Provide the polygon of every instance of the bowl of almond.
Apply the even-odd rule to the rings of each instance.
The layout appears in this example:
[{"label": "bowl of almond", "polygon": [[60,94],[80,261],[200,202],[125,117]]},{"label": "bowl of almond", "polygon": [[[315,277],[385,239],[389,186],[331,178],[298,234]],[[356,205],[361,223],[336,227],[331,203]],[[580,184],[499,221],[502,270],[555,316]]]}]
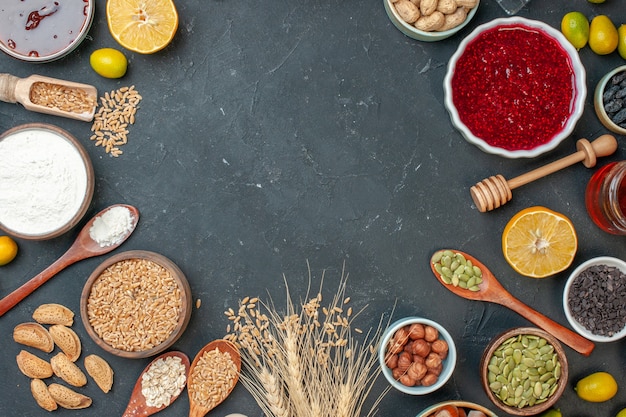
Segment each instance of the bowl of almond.
[{"label": "bowl of almond", "polygon": [[109,258],[99,265],[89,277],[82,291],[80,304],[81,318],[88,334],[99,346],[108,352],[121,357],[130,358],[146,358],[159,354],[173,345],[187,328],[191,314],[191,293],[189,285],[182,271],[172,261],[160,254],[148,251],[134,250],[117,254]]},{"label": "bowl of almond", "polygon": [[389,18],[397,29],[407,36],[420,41],[432,42],[442,40],[450,37],[457,33],[469,23],[477,12],[479,0],[423,0],[419,1],[411,0],[383,0],[385,9]]}]

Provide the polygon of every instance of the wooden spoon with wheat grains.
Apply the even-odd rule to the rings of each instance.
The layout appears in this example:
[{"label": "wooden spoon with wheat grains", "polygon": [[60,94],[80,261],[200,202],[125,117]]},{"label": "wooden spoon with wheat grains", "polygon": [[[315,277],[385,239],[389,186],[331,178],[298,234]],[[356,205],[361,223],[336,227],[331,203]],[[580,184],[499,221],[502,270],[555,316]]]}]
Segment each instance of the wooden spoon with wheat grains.
[{"label": "wooden spoon with wheat grains", "polygon": [[187,388],[190,406],[189,417],[202,417],[223,402],[231,393],[238,381],[241,368],[241,357],[238,349],[233,343],[221,339],[210,342],[201,349],[193,360],[188,377]]}]

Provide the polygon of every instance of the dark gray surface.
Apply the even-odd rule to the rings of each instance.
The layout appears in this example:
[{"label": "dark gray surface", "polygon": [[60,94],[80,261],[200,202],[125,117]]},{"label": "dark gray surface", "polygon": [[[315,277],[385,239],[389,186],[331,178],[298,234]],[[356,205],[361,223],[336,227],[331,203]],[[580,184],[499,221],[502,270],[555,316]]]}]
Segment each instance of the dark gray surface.
[{"label": "dark gray surface", "polygon": [[[504,15],[494,0],[483,1],[474,20],[458,36],[433,44],[408,39],[389,22],[381,1],[276,1],[242,2],[190,0],[177,2],[181,25],[171,46],[150,57],[128,52],[129,72],[122,80],[106,80],[89,69],[89,53],[100,47],[118,47],[107,30],[103,1],[99,1],[95,20],[87,40],[72,54],[57,62],[35,66],[0,55],[0,71],[23,77],[34,73],[94,84],[100,93],[133,83],[144,97],[122,157],[112,159],[89,141],[90,124],[28,112],[18,105],[0,103],[0,130],[35,121],[60,125],[80,139],[91,156],[96,174],[96,190],[89,216],[112,203],[134,204],[142,213],[136,233],[119,250],[141,249],[159,252],[173,260],[187,275],[194,297],[202,300],[181,340],[173,347],[193,356],[206,343],[224,335],[227,321],[222,312],[247,295],[270,295],[283,301],[283,272],[295,297],[304,296],[308,259],[317,282],[325,269],[325,289],[334,292],[344,261],[353,307],[369,305],[358,326],[370,328],[397,303],[393,318],[417,314],[443,323],[455,338],[460,353],[455,375],[442,390],[424,397],[411,397],[392,390],[380,405],[380,416],[411,417],[433,402],[464,398],[493,408],[479,384],[478,365],[483,349],[498,332],[530,323],[502,307],[460,299],[445,290],[433,278],[427,262],[433,250],[454,246],[480,258],[515,296],[560,323],[567,324],[560,301],[564,281],[576,265],[595,255],[626,257],[626,239],[601,232],[585,214],[583,193],[592,171],[578,165],[516,190],[512,201],[494,212],[481,214],[473,207],[468,190],[475,182],[500,172],[508,179],[572,152],[579,137],[594,138],[606,132],[594,115],[591,95],[600,75],[625,62],[616,53],[601,58],[586,48],[579,53],[587,70],[589,91],[585,112],[572,137],[548,155],[532,160],[508,160],[483,153],[463,140],[451,124],[444,107],[442,83],[448,61],[461,39],[479,24]],[[562,274],[540,281],[516,275],[501,255],[500,238],[505,224],[518,210],[540,204],[570,216],[579,234],[579,250],[573,266]],[[80,292],[87,277],[103,259],[88,259],[63,271],[2,318],[0,328],[3,340],[0,361],[0,416],[46,416],[30,396],[27,378],[19,373],[14,358],[21,348],[10,339],[13,326],[29,319],[34,308],[43,302],[59,302],[78,312]],[[570,365],[570,385],[558,404],[566,417],[610,417],[626,405],[625,342],[598,345],[589,358],[566,348]],[[94,406],[84,411],[58,410],[55,415],[114,416],[123,413],[136,378],[149,360],[125,360],[106,355],[88,338],[79,320],[74,327],[83,340],[84,353],[102,353],[116,371],[113,391],[105,396],[92,384],[82,391],[93,396]],[[0,269],[0,291],[3,296],[48,266],[70,246],[76,231],[47,242],[19,241],[20,254],[13,263]],[[544,21],[557,28],[565,11],[580,10],[589,16],[606,13],[617,23],[626,20],[620,0],[594,6],[583,0],[534,1],[519,15]],[[577,399],[573,386],[581,376],[600,370],[612,371],[622,389],[611,402],[596,405]],[[254,417],[263,415],[241,384],[230,398],[210,415],[223,416],[236,411]],[[189,412],[186,395],[159,415],[180,416]],[[625,158],[623,136],[619,151],[599,164]],[[387,385],[381,380],[374,392]]]}]

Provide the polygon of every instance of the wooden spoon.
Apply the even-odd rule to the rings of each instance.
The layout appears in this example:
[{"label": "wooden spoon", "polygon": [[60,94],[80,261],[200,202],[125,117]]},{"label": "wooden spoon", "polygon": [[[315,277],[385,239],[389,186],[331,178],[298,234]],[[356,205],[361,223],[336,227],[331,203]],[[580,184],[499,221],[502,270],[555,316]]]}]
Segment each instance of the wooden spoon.
[{"label": "wooden spoon", "polygon": [[[132,233],[136,227],[139,219],[139,212],[135,207],[128,205],[119,204],[110,206],[99,213],[86,223],[69,249],[57,260],[44,270],[8,295],[3,298],[0,302],[0,317],[8,311],[63,269],[81,260],[105,254],[119,247]],[[120,206],[126,208],[131,211],[132,224],[125,236],[121,237],[116,243],[109,246],[102,246],[92,239],[90,233],[90,229],[97,218],[112,208]]]},{"label": "wooden spoon", "polygon": [[[85,121],[91,121],[94,116],[97,104],[97,91],[94,86],[37,75],[33,75],[22,79],[6,73],[0,73],[0,101],[11,103],[19,102],[28,110],[52,115],[65,117]],[[77,97],[85,97],[88,101],[85,102],[90,105],[89,111],[79,113],[74,111],[64,110],[57,107],[49,107],[45,105],[33,103],[31,93],[33,86],[37,83],[43,83],[50,84],[59,88],[65,88],[76,92]]]},{"label": "wooden spoon", "polygon": [[175,401],[183,390],[184,386],[181,389],[179,393],[171,397],[168,404],[157,407],[147,405],[146,398],[142,392],[142,380],[143,376],[155,362],[161,359],[165,360],[169,357],[176,357],[180,358],[185,368],[185,376],[189,375],[190,363],[188,356],[182,352],[178,351],[170,351],[159,356],[152,361],[142,372],[138,378],[131,395],[129,403],[122,417],[143,417],[152,415],[162,410]]},{"label": "wooden spoon", "polygon": [[464,289],[460,287],[445,283],[435,268],[433,262],[430,262],[432,271],[441,284],[450,291],[459,296],[467,299],[492,302],[507,307],[521,315],[539,327],[551,334],[562,342],[583,355],[589,356],[594,348],[594,343],[534,310],[510,294],[498,281],[488,268],[478,260],[469,254],[457,250],[449,249],[453,252],[462,254],[468,260],[481,269],[482,273],[482,282],[479,286],[479,290],[475,291]]},{"label": "wooden spoon", "polygon": [[[187,384],[187,388],[190,406],[189,417],[203,417],[210,411],[216,407],[228,397],[234,388],[238,381],[241,368],[241,359],[239,351],[235,345],[228,341],[220,339],[210,342],[201,349],[193,360],[190,371]],[[228,392],[221,394],[221,397],[210,409],[194,401],[194,385],[192,379],[194,369],[205,352],[214,350],[217,348],[220,352],[229,354],[237,369],[237,373],[232,384]]]}]

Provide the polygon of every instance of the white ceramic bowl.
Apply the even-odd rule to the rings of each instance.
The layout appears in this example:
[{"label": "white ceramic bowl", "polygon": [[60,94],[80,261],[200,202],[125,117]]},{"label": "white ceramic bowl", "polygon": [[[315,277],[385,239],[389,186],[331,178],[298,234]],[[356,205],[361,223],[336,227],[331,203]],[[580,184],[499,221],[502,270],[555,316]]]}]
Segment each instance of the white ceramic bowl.
[{"label": "white ceramic bowl", "polygon": [[605,265],[618,268],[622,273],[626,273],[626,262],[621,259],[605,256],[590,259],[582,263],[572,272],[565,285],[563,295],[563,305],[565,314],[569,323],[576,332],[590,340],[597,342],[612,342],[626,337],[626,325],[622,330],[610,337],[596,334],[589,330],[575,319],[569,305],[569,297],[574,281],[583,271],[592,266],[601,265]]},{"label": "white ceramic bowl", "polygon": [[479,6],[480,1],[478,0],[476,6],[469,10],[465,19],[461,24],[449,30],[443,31],[435,31],[429,32],[417,29],[415,26],[404,21],[400,16],[390,0],[383,0],[384,5],[387,15],[396,28],[409,37],[420,41],[433,42],[445,39],[451,37],[465,27],[472,19],[475,15]]},{"label": "white ceramic bowl", "polygon": [[495,413],[484,407],[478,404],[470,402],[464,401],[453,400],[449,401],[446,401],[435,404],[425,409],[415,417],[430,417],[434,413],[442,408],[449,406],[453,406],[459,408],[463,408],[467,413],[471,410],[481,411],[483,413],[488,417],[497,417]]},{"label": "white ceramic bowl", "polygon": [[594,95],[594,106],[596,114],[602,124],[611,131],[622,135],[626,135],[626,129],[614,123],[605,110],[603,100],[603,95],[608,83],[614,75],[622,72],[626,72],[626,65],[623,65],[614,69],[606,74],[602,78],[597,84]]},{"label": "white ceramic bowl", "polygon": [[31,240],[43,240],[55,238],[69,231],[80,222],[91,204],[95,186],[94,170],[88,154],[79,141],[67,131],[51,124],[43,123],[28,123],[11,128],[0,135],[0,163],[7,171],[0,182],[0,229],[16,237]]},{"label": "white ceramic bowl", "polygon": [[[475,145],[485,152],[509,158],[530,158],[535,157],[554,149],[566,138],[572,133],[583,112],[587,92],[586,87],[586,73],[583,65],[576,50],[559,31],[544,23],[519,17],[495,19],[478,27],[461,42],[457,50],[449,61],[448,68],[444,81],[445,105],[450,115],[453,125],[460,131],[467,141]],[[513,25],[522,26],[527,30],[538,31],[556,41],[567,55],[574,74],[573,89],[573,99],[570,105],[570,116],[560,130],[556,131],[550,140],[540,145],[530,149],[517,149],[511,150],[491,145],[482,138],[473,133],[467,125],[462,121],[457,108],[453,100],[453,89],[452,84],[457,63],[470,43],[480,37],[486,32],[500,27]],[[503,124],[498,120],[484,120],[484,123],[492,125]],[[483,70],[476,68],[479,72]]]},{"label": "white ceramic bowl", "polygon": [[0,50],[12,57],[22,61],[34,63],[43,63],[52,61],[62,58],[74,50],[85,38],[91,26],[94,17],[95,5],[95,0],[75,0],[64,3],[62,7],[57,7],[51,2],[38,0],[29,2],[3,2],[3,6],[0,10]]},{"label": "white ceramic bowl", "polygon": [[[445,328],[439,324],[431,320],[418,317],[406,317],[391,324],[385,331],[382,336],[378,353],[380,366],[383,374],[390,384],[395,388],[404,393],[414,395],[424,395],[435,391],[443,386],[449,379],[452,375],[455,368],[457,356],[454,340]],[[414,323],[420,323],[426,326],[431,326],[437,330],[439,334],[439,338],[445,341],[448,346],[448,352],[447,356],[442,362],[443,368],[437,380],[433,385],[427,386],[408,386],[403,384],[394,378],[391,370],[386,364],[386,356],[387,350],[396,332],[400,329]]]}]

